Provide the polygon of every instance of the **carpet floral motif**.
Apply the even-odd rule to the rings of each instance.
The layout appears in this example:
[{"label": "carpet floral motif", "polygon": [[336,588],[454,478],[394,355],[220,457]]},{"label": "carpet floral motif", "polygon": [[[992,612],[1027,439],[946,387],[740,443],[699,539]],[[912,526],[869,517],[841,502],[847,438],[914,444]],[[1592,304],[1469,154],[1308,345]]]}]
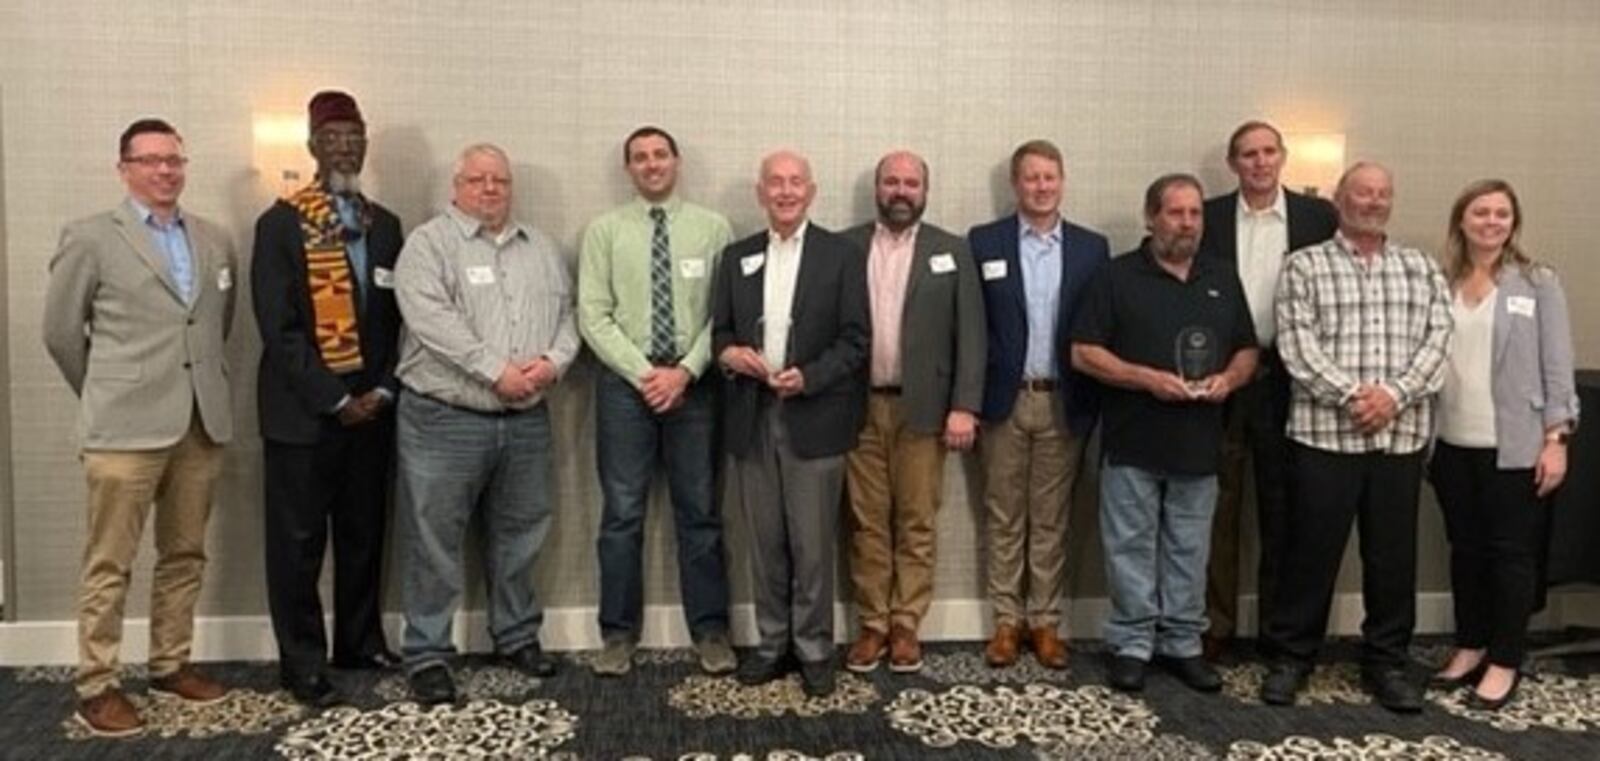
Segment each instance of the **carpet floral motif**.
[{"label": "carpet floral motif", "polygon": [[[1359,665],[1349,662],[1319,665],[1310,676],[1304,690],[1297,696],[1296,705],[1331,704],[1367,705],[1373,701],[1361,686]],[[1245,703],[1260,704],[1259,692],[1268,668],[1261,663],[1246,663],[1220,669],[1223,680],[1223,694]]]},{"label": "carpet floral motif", "polygon": [[431,758],[556,759],[554,749],[573,738],[578,718],[551,700],[534,700],[519,704],[477,700],[461,706],[441,705],[426,709],[412,702],[393,703],[368,712],[352,707],[337,707],[289,729],[274,748],[287,759],[398,759]]},{"label": "carpet floral motif", "polygon": [[924,666],[920,675],[940,683],[950,685],[973,684],[1027,684],[1045,682],[1065,683],[1071,675],[1070,669],[1056,670],[1041,666],[1033,658],[1024,656],[1011,666],[1003,668],[994,668],[988,665],[981,652],[964,650],[950,653],[929,653],[924,656]]},{"label": "carpet floral motif", "polygon": [[1172,734],[1159,734],[1147,742],[1137,742],[1118,737],[1102,738],[1088,745],[1080,746],[1063,743],[1051,743],[1039,748],[1034,755],[1041,761],[1199,761],[1216,758],[1213,752],[1203,744],[1183,736]]},{"label": "carpet floral motif", "polygon": [[[632,657],[633,666],[665,666],[679,664],[698,664],[699,658],[696,650],[692,648],[641,648],[635,650]],[[586,669],[592,668],[594,661],[602,651],[597,649],[570,652],[566,657],[574,664]]]},{"label": "carpet floral motif", "polygon": [[813,717],[828,714],[863,714],[880,697],[877,689],[869,682],[851,674],[840,674],[832,694],[819,698],[809,697],[804,693],[798,676],[791,674],[785,678],[754,686],[747,686],[730,677],[689,676],[668,691],[668,705],[691,718],[704,719],[719,716],[747,719],[782,716],[791,713],[800,717]]},{"label": "carpet floral motif", "polygon": [[[127,692],[127,698],[138,710],[146,725],[145,735],[165,738],[182,737],[192,739],[205,739],[229,734],[250,735],[266,733],[303,716],[306,711],[285,692],[262,693],[246,689],[233,689],[217,702],[200,706],[174,697],[153,697]],[[85,740],[95,737],[71,715],[61,725],[68,739]]]},{"label": "carpet floral motif", "polygon": [[1068,689],[1048,684],[1031,684],[1018,689],[1003,685],[990,689],[965,684],[939,693],[914,688],[900,692],[885,710],[891,726],[933,747],[950,747],[960,742],[975,742],[992,749],[1010,749],[1027,740],[1064,758],[1113,738],[1126,746],[1142,746],[1153,741],[1158,718],[1144,703],[1098,685]]},{"label": "carpet floral motif", "polygon": [[1473,721],[1487,724],[1501,731],[1520,732],[1536,728],[1567,732],[1585,732],[1600,729],[1600,674],[1581,678],[1557,674],[1524,676],[1514,700],[1496,712],[1474,710],[1465,704],[1466,690],[1429,691],[1428,698],[1448,713]]},{"label": "carpet floral motif", "polygon": [[[451,670],[459,693],[464,700],[517,700],[540,688],[541,680],[527,675],[513,668],[501,666],[462,666]],[[404,674],[390,674],[382,678],[373,688],[374,694],[388,702],[406,701],[412,699],[410,690]]]},{"label": "carpet floral motif", "polygon": [[1463,744],[1453,738],[1445,736],[1428,736],[1416,741],[1405,740],[1382,734],[1369,734],[1358,740],[1341,737],[1326,741],[1302,736],[1291,736],[1272,746],[1252,741],[1237,741],[1230,746],[1225,761],[1364,761],[1370,759],[1403,759],[1407,761],[1457,761],[1506,760],[1504,755],[1473,746]]},{"label": "carpet floral motif", "polygon": [[[860,753],[852,751],[837,751],[824,756],[813,756],[791,749],[774,749],[763,754],[755,753],[737,753],[725,757],[727,761],[865,761],[865,756]],[[724,757],[710,752],[690,752],[675,757],[675,761],[723,761]],[[625,757],[620,761],[652,761],[650,757],[638,756]]]}]

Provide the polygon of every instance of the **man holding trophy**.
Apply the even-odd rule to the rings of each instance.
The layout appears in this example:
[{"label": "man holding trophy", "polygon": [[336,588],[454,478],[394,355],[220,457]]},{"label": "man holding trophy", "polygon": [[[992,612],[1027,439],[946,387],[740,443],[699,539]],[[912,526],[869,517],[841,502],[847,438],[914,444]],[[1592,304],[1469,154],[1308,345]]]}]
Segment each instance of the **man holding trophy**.
[{"label": "man holding trophy", "polygon": [[1204,597],[1211,522],[1217,489],[1218,445],[1222,432],[1222,401],[1253,377],[1258,355],[1252,319],[1236,272],[1196,255],[1203,228],[1202,186],[1192,175],[1170,174],[1157,179],[1147,190],[1144,213],[1149,234],[1138,249],[1113,259],[1091,282],[1072,330],[1072,365],[1108,386],[1102,400],[1101,534],[1113,611],[1103,633],[1111,654],[1107,682],[1116,690],[1137,691],[1143,688],[1146,666],[1153,658],[1190,688],[1209,693],[1221,688],[1220,676],[1201,656],[1201,635],[1207,628]]}]

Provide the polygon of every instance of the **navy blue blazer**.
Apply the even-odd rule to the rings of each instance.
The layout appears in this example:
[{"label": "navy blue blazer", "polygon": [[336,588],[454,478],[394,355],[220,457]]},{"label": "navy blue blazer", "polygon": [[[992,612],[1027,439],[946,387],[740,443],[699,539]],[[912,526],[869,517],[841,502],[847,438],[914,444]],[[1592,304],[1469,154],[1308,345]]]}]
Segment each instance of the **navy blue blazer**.
[{"label": "navy blue blazer", "polygon": [[[1001,422],[1010,416],[1019,390],[1028,340],[1026,300],[1019,257],[1019,217],[1013,214],[971,229],[968,234],[970,250],[979,270],[987,320],[987,354],[982,419],[989,422]],[[1110,258],[1108,241],[1103,235],[1063,220],[1061,226],[1063,261],[1056,335],[1051,342],[1057,347],[1058,411],[1074,435],[1087,437],[1098,411],[1097,382],[1071,368],[1068,340],[1083,289]],[[1002,275],[1000,266],[990,262],[1004,262]]]}]

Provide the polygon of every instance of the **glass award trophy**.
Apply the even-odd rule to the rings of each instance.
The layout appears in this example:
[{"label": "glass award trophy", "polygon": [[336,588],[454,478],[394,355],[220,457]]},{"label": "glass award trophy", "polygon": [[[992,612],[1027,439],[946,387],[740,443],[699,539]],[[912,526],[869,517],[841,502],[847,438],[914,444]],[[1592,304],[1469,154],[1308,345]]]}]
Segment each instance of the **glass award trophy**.
[{"label": "glass award trophy", "polygon": [[1175,346],[1175,370],[1192,392],[1197,393],[1203,390],[1204,379],[1216,372],[1219,353],[1218,341],[1210,329],[1200,326],[1188,326],[1179,331]]}]

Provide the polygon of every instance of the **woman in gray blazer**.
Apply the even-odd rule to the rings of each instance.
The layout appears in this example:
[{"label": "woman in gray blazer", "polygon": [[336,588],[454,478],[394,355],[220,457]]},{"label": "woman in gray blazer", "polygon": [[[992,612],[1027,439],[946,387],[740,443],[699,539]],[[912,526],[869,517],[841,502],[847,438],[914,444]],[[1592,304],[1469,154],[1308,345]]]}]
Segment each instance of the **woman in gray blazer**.
[{"label": "woman in gray blazer", "polygon": [[1452,310],[1455,326],[1437,418],[1437,440],[1428,471],[1442,510],[1451,547],[1451,571],[1457,631],[1455,652],[1433,679],[1435,688],[1471,687],[1466,703],[1481,710],[1496,710],[1511,700],[1518,685],[1527,623],[1536,595],[1536,563],[1548,513],[1547,497],[1562,483],[1567,467],[1566,443],[1579,418],[1570,327],[1564,294],[1553,269],[1532,262],[1516,244],[1523,217],[1515,191],[1503,180],[1483,180],[1467,186],[1452,206],[1444,266],[1453,293]]}]

